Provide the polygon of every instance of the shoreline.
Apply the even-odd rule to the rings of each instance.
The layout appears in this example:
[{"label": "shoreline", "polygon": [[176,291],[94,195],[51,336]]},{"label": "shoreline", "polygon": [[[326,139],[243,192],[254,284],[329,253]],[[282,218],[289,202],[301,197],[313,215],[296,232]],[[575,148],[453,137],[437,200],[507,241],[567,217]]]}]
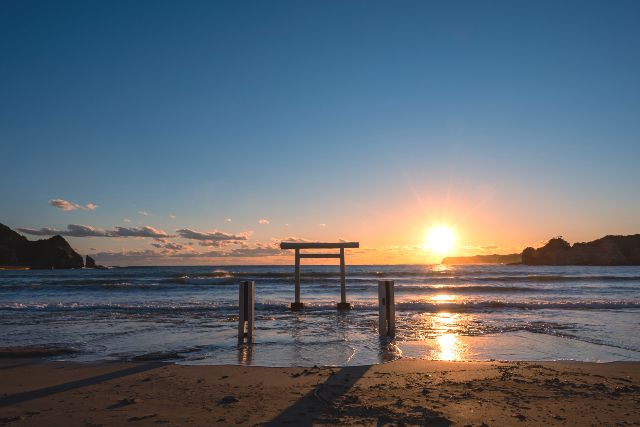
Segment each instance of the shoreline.
[{"label": "shoreline", "polygon": [[455,362],[403,359],[376,365],[338,367],[286,368],[228,365],[184,365],[156,362],[61,362],[19,357],[0,359],[3,380],[0,384],[0,424],[40,426],[53,425],[262,425],[311,425],[322,424],[345,425],[473,425],[640,425],[640,362],[515,362],[511,361]]},{"label": "shoreline", "polygon": [[591,363],[640,362],[640,352],[633,350],[561,336],[521,331],[473,336],[459,336],[450,334],[432,338],[396,340],[386,344],[378,342],[378,351],[359,355],[354,358],[334,358],[322,353],[313,354],[305,353],[304,344],[286,343],[276,348],[258,338],[250,347],[237,345],[236,339],[228,339],[224,349],[212,352],[205,346],[182,347],[168,345],[144,349],[140,347],[128,353],[118,351],[114,348],[108,351],[103,350],[98,352],[63,342],[14,346],[0,346],[0,360],[15,358],[43,358],[47,360],[84,363],[123,362],[157,362],[199,366],[226,365],[269,367],[283,368],[296,367],[362,365],[374,365],[397,360],[456,361],[464,362],[519,361],[535,363],[540,362],[587,362]]}]

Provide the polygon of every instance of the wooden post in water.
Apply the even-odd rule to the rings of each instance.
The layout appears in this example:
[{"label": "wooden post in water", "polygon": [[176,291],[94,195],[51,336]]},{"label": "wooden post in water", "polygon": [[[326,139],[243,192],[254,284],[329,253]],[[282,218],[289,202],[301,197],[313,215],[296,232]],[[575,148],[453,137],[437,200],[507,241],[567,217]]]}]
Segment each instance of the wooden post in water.
[{"label": "wooden post in water", "polygon": [[255,281],[241,281],[239,287],[239,314],[238,341],[242,344],[246,340],[247,343],[251,343],[253,338],[254,320],[254,295]]},{"label": "wooden post in water", "polygon": [[300,299],[300,281],[301,283],[300,276],[300,249],[295,249],[295,298],[294,303],[291,304],[291,309],[296,310],[301,310],[304,306]]},{"label": "wooden post in water", "polygon": [[394,287],[394,281],[384,280],[378,281],[379,295],[379,334],[383,337],[393,337],[395,334],[395,310]]},{"label": "wooden post in water", "polygon": [[345,252],[344,247],[340,247],[340,276],[341,294],[341,298],[340,302],[337,307],[339,309],[349,309],[351,308],[350,304],[346,300],[346,287],[345,256]]}]

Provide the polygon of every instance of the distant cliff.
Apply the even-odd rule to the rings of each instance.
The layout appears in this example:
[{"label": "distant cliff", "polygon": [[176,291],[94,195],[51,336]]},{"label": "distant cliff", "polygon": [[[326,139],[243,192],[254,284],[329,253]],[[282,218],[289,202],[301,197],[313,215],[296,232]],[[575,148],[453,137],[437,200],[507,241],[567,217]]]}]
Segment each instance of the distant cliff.
[{"label": "distant cliff", "polygon": [[513,254],[503,255],[493,254],[491,255],[479,255],[471,256],[451,257],[447,257],[442,260],[442,264],[455,265],[480,264],[504,264],[521,263],[521,254]]},{"label": "distant cliff", "polygon": [[84,264],[81,256],[75,252],[64,238],[58,235],[45,239],[34,241],[30,241],[1,223],[0,225],[0,266],[21,267],[28,267],[36,269],[47,269],[82,268]]},{"label": "distant cliff", "polygon": [[551,239],[545,246],[537,249],[529,247],[522,252],[522,264],[531,265],[598,265],[603,266],[626,265],[640,265],[640,234],[625,236],[619,236],[609,235],[591,242],[570,244],[560,237]]}]

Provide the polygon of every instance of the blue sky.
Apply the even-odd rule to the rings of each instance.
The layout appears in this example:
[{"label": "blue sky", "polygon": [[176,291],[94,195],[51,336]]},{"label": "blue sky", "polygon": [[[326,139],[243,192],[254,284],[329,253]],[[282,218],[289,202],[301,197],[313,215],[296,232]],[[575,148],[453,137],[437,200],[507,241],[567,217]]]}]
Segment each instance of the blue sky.
[{"label": "blue sky", "polygon": [[[410,248],[421,243],[424,228],[441,221],[458,229],[460,253],[489,245],[508,252],[561,233],[571,240],[587,240],[611,233],[626,234],[640,231],[640,171],[640,4],[636,2],[377,2],[373,1],[293,2],[47,2],[7,1],[0,3],[0,142],[2,146],[1,222],[16,228],[64,230],[69,223],[101,228],[150,226],[173,236],[178,229],[248,234],[247,246],[268,245],[284,237],[361,240],[370,249]],[[69,237],[82,253],[155,250],[151,238]],[[56,198],[98,208],[63,211],[48,204]]]}]

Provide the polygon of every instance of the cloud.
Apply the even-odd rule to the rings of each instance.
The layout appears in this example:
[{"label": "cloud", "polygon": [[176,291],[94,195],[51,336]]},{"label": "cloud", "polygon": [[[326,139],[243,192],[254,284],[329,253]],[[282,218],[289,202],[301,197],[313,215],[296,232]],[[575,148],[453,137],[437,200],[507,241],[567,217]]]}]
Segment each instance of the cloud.
[{"label": "cloud", "polygon": [[209,242],[208,246],[218,246],[222,242],[244,241],[248,239],[247,235],[250,233],[234,234],[227,233],[215,230],[210,232],[202,232],[190,229],[180,229],[175,231],[179,236],[186,239],[197,240],[203,242]]},{"label": "cloud", "polygon": [[317,225],[320,227],[325,227],[328,225],[324,223],[321,223]]},{"label": "cloud", "polygon": [[101,229],[90,226],[73,224],[69,224],[67,227],[67,231],[63,232],[63,236],[64,235],[79,237],[100,237],[105,235],[106,231]]},{"label": "cloud", "polygon": [[215,258],[252,257],[275,256],[282,255],[283,251],[278,248],[268,245],[258,243],[256,246],[250,247],[245,247],[237,248],[225,251],[211,251],[198,253],[197,252],[178,254],[174,255],[177,257],[190,258]]},{"label": "cloud", "polygon": [[107,231],[102,229],[97,228],[90,226],[73,224],[69,224],[66,230],[59,230],[51,228],[30,229],[28,228],[18,228],[19,231],[29,235],[44,236],[61,235],[71,237],[108,237]]},{"label": "cloud", "polygon": [[233,220],[231,218],[227,218],[223,221],[227,222],[231,222]]},{"label": "cloud", "polygon": [[252,257],[271,256],[280,255],[284,252],[277,248],[269,247],[265,247],[257,246],[259,247],[239,248],[229,251],[223,256],[234,257]]},{"label": "cloud", "polygon": [[159,238],[172,237],[167,233],[149,226],[135,227],[130,228],[122,227],[116,227],[112,230],[108,230],[85,225],[69,224],[66,230],[58,230],[51,228],[30,229],[28,228],[18,228],[19,231],[30,235],[45,236],[58,235],[72,237],[144,237]]},{"label": "cloud", "polygon": [[94,210],[99,206],[93,203],[89,203],[85,205],[82,205],[62,199],[51,199],[48,203],[52,206],[64,211],[83,210]]},{"label": "cloud", "polygon": [[131,223],[131,220],[129,218],[125,218],[124,217],[123,222],[127,223]]},{"label": "cloud", "polygon": [[62,231],[51,228],[29,229],[31,228],[17,228],[17,230],[23,233],[31,235],[42,236],[50,236],[54,235],[62,233],[60,232]]},{"label": "cloud", "polygon": [[158,251],[148,249],[143,251],[132,251],[112,252],[100,252],[90,255],[100,263],[109,264],[117,264],[142,263],[154,260],[153,262],[158,262],[158,259],[166,258],[166,255]]},{"label": "cloud", "polygon": [[156,243],[151,243],[151,246],[161,249],[172,251],[180,251],[187,250],[191,251],[194,249],[191,247],[180,243],[172,242],[166,239],[157,239]]},{"label": "cloud", "polygon": [[139,214],[143,216],[151,216],[152,214],[144,210],[139,210],[138,213]]},{"label": "cloud", "polygon": [[296,237],[290,236],[280,239],[274,238],[273,241],[280,242],[280,241],[284,242],[303,243],[310,242],[312,241],[307,239]]},{"label": "cloud", "polygon": [[81,206],[75,203],[71,202],[61,199],[53,199],[48,201],[49,205],[53,206],[59,209],[66,211],[70,211],[78,209],[82,208],[81,207]]},{"label": "cloud", "polygon": [[271,222],[268,220],[263,218],[258,221],[259,224],[264,225],[268,224]]},{"label": "cloud", "polygon": [[175,219],[176,217],[176,215],[174,214],[170,214],[169,217],[171,219]]},{"label": "cloud", "polygon": [[186,250],[190,250],[194,249],[190,247],[179,243],[169,242],[167,242],[164,246],[164,248],[170,250],[175,251]]},{"label": "cloud", "polygon": [[[226,251],[188,252],[181,252],[163,247],[163,241],[151,244],[162,251],[150,249],[138,251],[101,252],[90,255],[100,262],[107,264],[116,264],[120,263],[125,264],[151,262],[157,263],[161,260],[181,259],[208,258],[246,258],[283,255],[282,251],[272,246],[258,243],[256,246],[252,247],[239,248]],[[190,250],[189,246],[182,249]]]},{"label": "cloud", "polygon": [[199,246],[208,247],[219,247],[223,246],[223,242],[217,241],[199,241],[198,244]]},{"label": "cloud", "polygon": [[114,230],[107,231],[112,234],[112,237],[147,237],[158,238],[171,237],[170,235],[162,230],[156,229],[152,227],[148,226],[136,227],[129,228],[116,226]]}]

